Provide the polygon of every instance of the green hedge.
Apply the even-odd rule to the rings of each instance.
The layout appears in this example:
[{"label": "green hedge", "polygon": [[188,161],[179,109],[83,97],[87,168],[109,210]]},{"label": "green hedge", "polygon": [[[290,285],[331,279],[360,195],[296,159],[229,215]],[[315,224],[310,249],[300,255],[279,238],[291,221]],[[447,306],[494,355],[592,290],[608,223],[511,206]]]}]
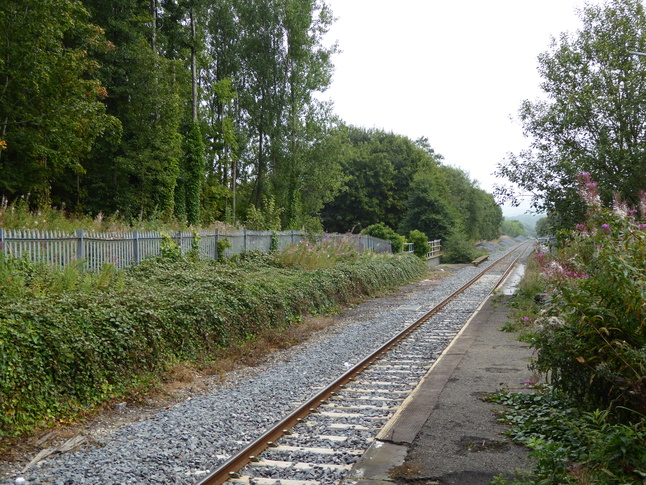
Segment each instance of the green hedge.
[{"label": "green hedge", "polygon": [[331,269],[308,271],[276,267],[261,263],[220,264],[215,262],[190,262],[148,261],[121,276],[119,282],[101,290],[78,285],[67,291],[52,293],[31,291],[19,298],[4,301],[0,311],[0,436],[16,435],[123,395],[136,384],[162,374],[169,364],[181,360],[208,359],[210,351],[252,338],[260,330],[289,324],[303,315],[329,312],[361,295],[373,295],[380,290],[401,285],[421,275],[426,267],[419,259],[411,256],[373,256],[350,263],[342,263]]}]

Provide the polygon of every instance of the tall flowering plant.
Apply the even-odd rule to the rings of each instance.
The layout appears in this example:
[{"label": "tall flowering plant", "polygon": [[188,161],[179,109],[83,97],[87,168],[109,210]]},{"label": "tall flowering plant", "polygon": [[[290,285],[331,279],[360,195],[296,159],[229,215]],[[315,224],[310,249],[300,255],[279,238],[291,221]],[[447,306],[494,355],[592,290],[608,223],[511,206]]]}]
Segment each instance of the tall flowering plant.
[{"label": "tall flowering plant", "polygon": [[587,218],[579,224],[562,249],[556,255],[538,254],[538,259],[553,291],[540,321],[542,329],[535,334],[534,344],[539,350],[536,369],[548,374],[553,384],[573,397],[583,399],[592,405],[628,408],[646,415],[646,223],[646,193],[641,192],[639,207],[631,209],[617,197],[611,210],[602,206],[597,186],[588,173],[579,175],[580,193],[587,206]]}]

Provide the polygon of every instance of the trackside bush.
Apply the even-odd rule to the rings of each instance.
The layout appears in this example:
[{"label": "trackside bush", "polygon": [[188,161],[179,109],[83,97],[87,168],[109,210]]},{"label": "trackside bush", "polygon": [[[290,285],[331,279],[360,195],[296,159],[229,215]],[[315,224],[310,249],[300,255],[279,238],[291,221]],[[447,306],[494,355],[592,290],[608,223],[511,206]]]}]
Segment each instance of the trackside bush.
[{"label": "trackside bush", "polygon": [[428,242],[428,238],[425,234],[418,230],[414,230],[409,233],[408,240],[413,243],[413,250],[415,255],[420,258],[425,258],[430,250],[430,246]]},{"label": "trackside bush", "polygon": [[[4,295],[0,311],[0,436],[17,435],[39,426],[54,424],[100,403],[121,397],[132,387],[160,375],[171,362],[193,360],[207,361],[213,350],[251,339],[258,331],[291,324],[305,314],[329,312],[361,295],[371,295],[386,288],[403,284],[424,274],[424,264],[412,256],[397,257],[368,255],[327,268],[308,271],[276,264],[271,257],[252,255],[233,263],[166,258],[145,261],[129,271],[103,277],[107,282],[102,287],[71,283],[63,292],[49,291],[46,276],[35,275],[38,271],[12,262],[12,295]],[[78,274],[78,281],[83,282],[87,276]]]},{"label": "trackside bush", "polygon": [[627,409],[646,415],[646,224],[639,222],[639,215],[646,221],[646,194],[642,193],[641,210],[630,210],[621,200],[615,200],[614,210],[604,209],[601,205],[596,183],[592,182],[588,173],[580,177],[582,195],[588,206],[588,219],[577,226],[577,231],[556,255],[540,253],[537,257],[550,286],[554,288],[544,313],[536,322],[541,330],[535,333],[535,345],[540,351],[536,366],[538,370],[549,374],[555,387],[570,396],[600,408]]},{"label": "trackside bush", "polygon": [[405,241],[404,236],[399,235],[392,229],[382,222],[383,223],[374,224],[365,229],[365,233],[371,236],[382,239],[391,241],[392,253],[401,253],[403,249],[403,245]]},{"label": "trackside bush", "polygon": [[442,242],[442,263],[454,264],[463,263],[469,263],[480,256],[486,254],[484,251],[478,251],[474,242],[469,240],[467,236],[463,232],[457,231],[453,231],[447,239]]}]

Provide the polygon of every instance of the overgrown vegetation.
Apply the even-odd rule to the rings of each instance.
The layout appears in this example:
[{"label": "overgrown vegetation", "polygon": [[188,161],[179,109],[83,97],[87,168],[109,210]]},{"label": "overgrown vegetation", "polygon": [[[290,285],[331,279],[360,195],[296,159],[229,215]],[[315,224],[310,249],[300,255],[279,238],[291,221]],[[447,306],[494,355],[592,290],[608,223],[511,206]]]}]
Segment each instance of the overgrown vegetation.
[{"label": "overgrown vegetation", "polygon": [[597,186],[588,173],[579,176],[580,194],[587,207],[587,216],[553,253],[539,252],[528,270],[515,301],[516,317],[509,327],[523,328],[525,338],[538,352],[533,368],[545,376],[551,387],[545,392],[529,396],[505,395],[499,401],[513,406],[505,411],[505,419],[514,425],[511,431],[514,437],[532,448],[538,464],[533,477],[499,478],[497,483],[582,484],[642,484],[646,479],[646,225],[646,193],[642,192],[639,209],[631,209],[616,197],[612,209],[604,209]]},{"label": "overgrown vegetation", "polygon": [[446,240],[442,242],[442,255],[441,259],[442,263],[452,264],[463,263],[468,263],[480,256],[486,253],[477,249],[474,242],[467,239],[464,235],[456,233],[452,233]]},{"label": "overgrown vegetation", "polygon": [[4,0],[0,5],[0,116],[0,196],[13,201],[28,196],[33,210],[53,206],[95,218],[101,214],[116,214],[130,225],[147,219],[192,226],[244,222],[258,230],[305,230],[341,232],[382,222],[404,234],[418,229],[432,239],[442,239],[441,232],[459,222],[472,236],[498,232],[501,211],[493,199],[461,170],[445,165],[424,138],[416,140],[379,130],[347,126],[333,112],[331,103],[316,95],[330,87],[338,47],[326,35],[336,19],[326,0],[265,0],[256,4],[247,0],[173,1],[148,2],[120,0],[118,8],[106,9],[104,0]]},{"label": "overgrown vegetation", "polygon": [[150,385],[174,363],[185,361],[206,363],[217,350],[249,341],[268,329],[285,327],[299,321],[303,315],[331,312],[361,296],[371,295],[407,282],[422,275],[426,265],[416,257],[360,254],[338,241],[329,241],[318,245],[310,244],[272,255],[250,251],[228,262],[198,261],[176,254],[170,246],[165,255],[121,273],[107,266],[98,274],[85,273],[80,266],[57,271],[40,264],[6,259],[0,260],[0,436],[14,436],[39,427],[63,423],[103,402],[113,400]]},{"label": "overgrown vegetation", "polygon": [[391,241],[391,249],[393,253],[401,253],[403,249],[403,246],[406,241],[405,237],[399,234],[382,222],[375,224],[368,227],[365,231],[365,233],[371,236],[382,239]]},{"label": "overgrown vegetation", "polygon": [[137,220],[133,219],[127,220],[118,212],[108,215],[100,213],[93,217],[48,206],[33,209],[29,196],[19,198],[11,202],[6,198],[0,197],[0,227],[9,230],[29,230],[74,232],[79,229],[86,231],[107,232],[127,232],[132,230],[153,231],[162,231],[170,233],[187,229],[187,225],[176,221],[165,221],[158,217]]},{"label": "overgrown vegetation", "polygon": [[505,405],[499,420],[509,425],[509,434],[514,441],[524,444],[532,449],[531,455],[537,460],[534,472],[519,472],[513,477],[499,475],[491,485],[515,485],[526,484],[549,485],[622,484],[643,484],[646,477],[646,423],[644,419],[618,424],[609,410],[582,411],[574,400],[552,389],[548,388],[536,393],[527,394],[502,392],[490,398],[494,402]]}]

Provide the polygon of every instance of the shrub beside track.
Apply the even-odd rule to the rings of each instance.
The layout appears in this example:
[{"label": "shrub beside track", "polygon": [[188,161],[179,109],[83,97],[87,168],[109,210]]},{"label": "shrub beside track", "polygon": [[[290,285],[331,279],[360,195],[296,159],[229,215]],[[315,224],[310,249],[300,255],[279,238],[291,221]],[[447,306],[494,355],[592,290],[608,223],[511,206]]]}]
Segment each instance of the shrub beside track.
[{"label": "shrub beside track", "polygon": [[88,275],[76,275],[60,289],[60,276],[52,277],[45,268],[16,263],[10,270],[14,278],[14,287],[0,298],[0,436],[18,435],[40,426],[51,425],[101,403],[118,398],[134,388],[161,376],[172,362],[208,360],[213,351],[251,339],[262,330],[290,325],[305,315],[330,312],[362,296],[370,296],[419,278],[425,271],[425,262],[413,256],[362,256],[327,268],[308,271],[279,265],[272,257],[253,254],[234,263],[175,261],[161,259],[148,261],[126,272],[95,278],[103,283],[84,284]]}]

